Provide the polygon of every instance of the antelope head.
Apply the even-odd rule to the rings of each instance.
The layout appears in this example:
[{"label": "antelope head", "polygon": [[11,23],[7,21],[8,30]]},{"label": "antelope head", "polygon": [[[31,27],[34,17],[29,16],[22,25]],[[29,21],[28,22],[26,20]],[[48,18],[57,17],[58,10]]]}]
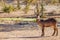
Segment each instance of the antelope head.
[{"label": "antelope head", "polygon": [[36,22],[40,21],[40,17],[39,14],[36,13]]}]

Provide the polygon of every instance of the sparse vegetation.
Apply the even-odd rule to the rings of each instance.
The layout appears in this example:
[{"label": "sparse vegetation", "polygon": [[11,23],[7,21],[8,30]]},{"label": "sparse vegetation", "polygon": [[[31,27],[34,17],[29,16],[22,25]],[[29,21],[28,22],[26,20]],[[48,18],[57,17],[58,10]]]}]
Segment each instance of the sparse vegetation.
[{"label": "sparse vegetation", "polygon": [[29,5],[26,5],[25,10],[24,8],[25,13],[28,13],[29,9]]},{"label": "sparse vegetation", "polygon": [[[1,5],[2,4],[2,6],[3,7],[2,10],[4,12],[10,13],[11,12],[11,13],[14,13],[16,9],[17,10],[17,12],[19,12],[19,13],[16,13],[19,14],[17,17],[21,17],[19,16],[20,14],[19,13],[21,13],[21,11],[22,11],[22,13],[26,13],[26,14],[30,12],[30,9],[31,7],[33,8],[32,6],[34,6],[36,8],[35,6],[36,6],[37,1],[39,1],[40,3],[39,3],[39,7],[37,7],[38,8],[38,11],[37,12],[42,14],[40,16],[44,16],[44,13],[43,12],[45,9],[43,8],[43,6],[46,6],[44,3],[45,3],[45,1],[49,3],[47,5],[50,3],[51,4],[51,3],[53,4],[59,1],[59,0],[52,0],[50,1],[50,0],[43,0],[43,5],[41,4],[42,3],[42,0],[40,1],[40,0],[14,0],[15,1],[7,4],[7,2],[6,1],[2,1]],[[12,16],[15,17],[16,14]],[[32,12],[34,13],[33,11],[35,10],[33,9],[33,11]],[[19,10],[19,9],[22,9],[22,10]],[[26,3],[24,3],[25,1]],[[20,2],[23,1],[23,2]],[[35,4],[35,5],[32,5]],[[22,5],[22,4],[24,4]],[[25,7],[23,8],[23,7]],[[23,11],[23,10],[25,10]],[[15,3],[15,4],[14,3]],[[22,5],[22,6],[21,6]],[[24,5],[24,6],[23,6]],[[14,11],[14,12],[13,12]]]},{"label": "sparse vegetation", "polygon": [[26,1],[26,6],[24,10],[25,10],[25,13],[28,13],[30,4],[32,3],[32,0],[26,0],[25,3]]},{"label": "sparse vegetation", "polygon": [[10,13],[10,12],[14,11],[15,7],[14,9],[14,6],[10,5],[8,6],[4,6],[2,10],[4,12]]},{"label": "sparse vegetation", "polygon": [[21,8],[20,5],[20,0],[16,0],[17,2],[17,9],[19,10]]},{"label": "sparse vegetation", "polygon": [[58,0],[51,0],[52,5],[53,4],[58,3]]}]

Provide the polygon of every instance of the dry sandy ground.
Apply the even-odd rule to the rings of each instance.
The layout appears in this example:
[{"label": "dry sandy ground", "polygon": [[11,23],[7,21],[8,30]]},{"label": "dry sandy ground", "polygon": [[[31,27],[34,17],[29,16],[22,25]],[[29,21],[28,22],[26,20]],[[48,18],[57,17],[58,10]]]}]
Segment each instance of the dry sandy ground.
[{"label": "dry sandy ground", "polygon": [[[45,28],[45,36],[43,37],[39,36],[41,35],[41,28],[37,27],[29,27],[29,25],[25,25],[25,27],[20,27],[24,25],[19,25],[15,26],[17,25],[13,26],[9,25],[10,26],[6,25],[0,25],[0,40],[60,40],[60,33],[59,29],[60,31],[60,27],[58,27],[58,31],[59,33],[58,36],[51,36],[53,32],[53,29],[51,28]],[[27,27],[26,28],[26,26],[27,26]]]}]

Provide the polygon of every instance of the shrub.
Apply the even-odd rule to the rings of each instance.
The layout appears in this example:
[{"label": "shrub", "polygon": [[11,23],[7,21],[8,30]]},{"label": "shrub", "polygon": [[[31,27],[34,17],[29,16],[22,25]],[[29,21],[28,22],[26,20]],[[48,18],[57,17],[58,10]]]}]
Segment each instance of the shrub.
[{"label": "shrub", "polygon": [[4,6],[2,10],[4,12],[10,13],[10,12],[14,11],[15,7],[14,9],[14,6],[10,5],[8,6]]},{"label": "shrub", "polygon": [[26,14],[29,10],[29,5],[26,5],[25,10],[24,8],[25,12]]},{"label": "shrub", "polygon": [[51,3],[53,4],[58,3],[58,0],[52,0]]},{"label": "shrub", "polygon": [[13,8],[15,7],[11,5],[7,8],[9,8],[9,11],[12,11],[10,12],[14,11],[15,8]]}]

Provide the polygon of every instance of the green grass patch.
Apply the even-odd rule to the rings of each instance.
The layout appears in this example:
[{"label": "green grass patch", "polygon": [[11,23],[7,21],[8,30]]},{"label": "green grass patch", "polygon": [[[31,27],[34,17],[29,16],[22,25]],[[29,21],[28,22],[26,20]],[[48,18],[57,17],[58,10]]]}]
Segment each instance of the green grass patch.
[{"label": "green grass patch", "polygon": [[0,20],[7,20],[5,21],[9,20],[12,21],[10,20],[16,21],[14,20],[26,21],[31,21],[35,22],[37,20],[34,18],[0,18]]},{"label": "green grass patch", "polygon": [[[1,20],[10,21],[17,21],[15,20],[20,21],[29,21],[36,22],[36,18],[0,18],[0,22]],[[60,18],[56,18],[57,21],[60,22]]]}]

